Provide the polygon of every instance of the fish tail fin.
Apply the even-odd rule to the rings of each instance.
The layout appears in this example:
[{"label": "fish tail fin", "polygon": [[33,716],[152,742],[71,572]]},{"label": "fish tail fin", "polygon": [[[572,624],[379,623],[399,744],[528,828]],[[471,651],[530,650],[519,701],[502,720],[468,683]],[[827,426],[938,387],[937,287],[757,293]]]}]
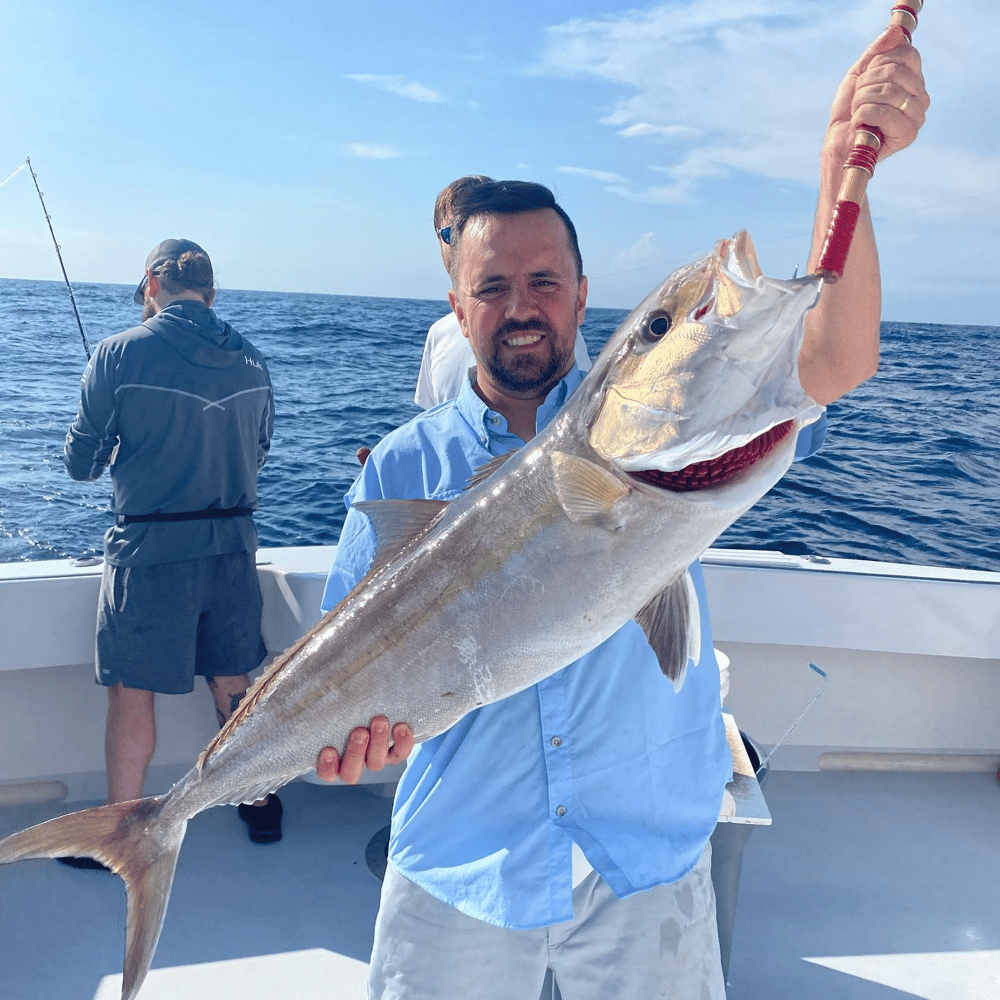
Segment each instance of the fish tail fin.
[{"label": "fish tail fin", "polygon": [[127,923],[122,1000],[133,1000],[146,977],[161,930],[187,820],[167,817],[162,812],[167,795],[101,806],[61,816],[11,836],[0,842],[0,863],[29,859],[79,855],[91,857],[103,863],[123,879],[127,893]]}]

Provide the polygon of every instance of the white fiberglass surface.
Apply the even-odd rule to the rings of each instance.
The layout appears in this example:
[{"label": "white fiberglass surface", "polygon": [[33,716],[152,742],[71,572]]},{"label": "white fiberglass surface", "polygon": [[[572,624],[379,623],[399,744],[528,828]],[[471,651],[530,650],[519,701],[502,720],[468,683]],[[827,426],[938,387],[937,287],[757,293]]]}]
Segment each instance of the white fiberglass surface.
[{"label": "white fiberglass surface", "polygon": [[[988,1000],[1000,994],[1000,910],[995,903],[1000,874],[1000,789],[993,774],[916,774],[770,771],[763,788],[774,823],[755,829],[744,851],[730,971],[729,1000],[913,1000]],[[263,1000],[279,994],[309,999],[338,983],[337,1000],[361,1000],[380,883],[365,863],[368,845],[388,824],[389,801],[361,788],[331,788],[299,783],[284,789],[285,837],[278,845],[250,845],[234,809],[211,809],[191,821],[161,939],[141,1000],[161,1000],[178,995],[210,995],[219,1000]],[[111,875],[68,869],[52,860],[0,866],[0,996],[7,1000],[113,1000],[119,988],[126,903],[120,882]],[[63,811],[57,806],[0,810],[0,835]]]},{"label": "white fiberglass surface", "polygon": [[763,787],[773,819],[772,826],[756,830],[745,848],[730,973],[729,1000],[758,1000],[762,997],[831,1000],[981,1000],[1000,996],[1000,908],[995,901],[1000,878],[1000,786],[993,774],[823,773],[772,771]]}]

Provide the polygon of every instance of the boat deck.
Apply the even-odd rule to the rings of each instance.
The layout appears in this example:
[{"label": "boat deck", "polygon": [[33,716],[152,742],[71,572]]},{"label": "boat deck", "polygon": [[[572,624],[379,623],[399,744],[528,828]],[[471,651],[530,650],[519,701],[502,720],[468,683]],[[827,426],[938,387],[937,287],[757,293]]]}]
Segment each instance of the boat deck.
[{"label": "boat deck", "polygon": [[[745,849],[730,974],[730,1000],[905,1000],[993,1000],[1000,995],[1000,790],[990,774],[938,774],[770,771],[764,789],[774,825],[755,829]],[[139,1000],[166,1000],[189,995],[224,1000],[363,1000],[367,955],[378,902],[379,880],[369,867],[389,819],[390,802],[373,787],[326,787],[300,782],[283,790],[285,838],[277,845],[253,846],[233,808],[209,810],[190,822],[159,947]],[[9,1000],[114,1000],[120,996],[125,903],[121,881],[105,873],[69,869],[51,860],[0,866],[0,997]],[[0,808],[0,836],[66,810],[64,806]]]}]

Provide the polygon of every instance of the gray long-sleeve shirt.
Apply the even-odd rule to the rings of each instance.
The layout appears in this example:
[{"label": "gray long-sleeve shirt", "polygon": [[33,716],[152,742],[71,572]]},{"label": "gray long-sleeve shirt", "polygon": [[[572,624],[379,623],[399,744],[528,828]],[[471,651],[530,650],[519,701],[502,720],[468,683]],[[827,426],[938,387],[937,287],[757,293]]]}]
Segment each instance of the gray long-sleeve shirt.
[{"label": "gray long-sleeve shirt", "polygon": [[[110,465],[114,511],[125,514],[176,513],[216,508],[257,507],[257,475],[268,454],[273,428],[274,407],[272,387],[265,360],[252,344],[200,302],[179,299],[139,326],[107,338],[98,345],[82,379],[80,410],[66,437],[64,458],[71,478],[94,481]],[[105,535],[105,557],[110,564],[145,565],[237,551],[255,551],[258,540],[251,516],[229,518],[113,525]]]}]

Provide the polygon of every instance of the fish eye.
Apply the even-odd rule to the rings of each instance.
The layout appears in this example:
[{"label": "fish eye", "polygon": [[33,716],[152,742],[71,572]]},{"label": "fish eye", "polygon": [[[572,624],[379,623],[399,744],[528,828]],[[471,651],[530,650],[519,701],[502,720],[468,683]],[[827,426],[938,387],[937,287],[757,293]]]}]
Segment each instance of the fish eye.
[{"label": "fish eye", "polygon": [[644,334],[644,338],[648,341],[653,341],[661,339],[669,330],[671,326],[671,318],[668,314],[661,312],[652,314],[646,324]]}]

